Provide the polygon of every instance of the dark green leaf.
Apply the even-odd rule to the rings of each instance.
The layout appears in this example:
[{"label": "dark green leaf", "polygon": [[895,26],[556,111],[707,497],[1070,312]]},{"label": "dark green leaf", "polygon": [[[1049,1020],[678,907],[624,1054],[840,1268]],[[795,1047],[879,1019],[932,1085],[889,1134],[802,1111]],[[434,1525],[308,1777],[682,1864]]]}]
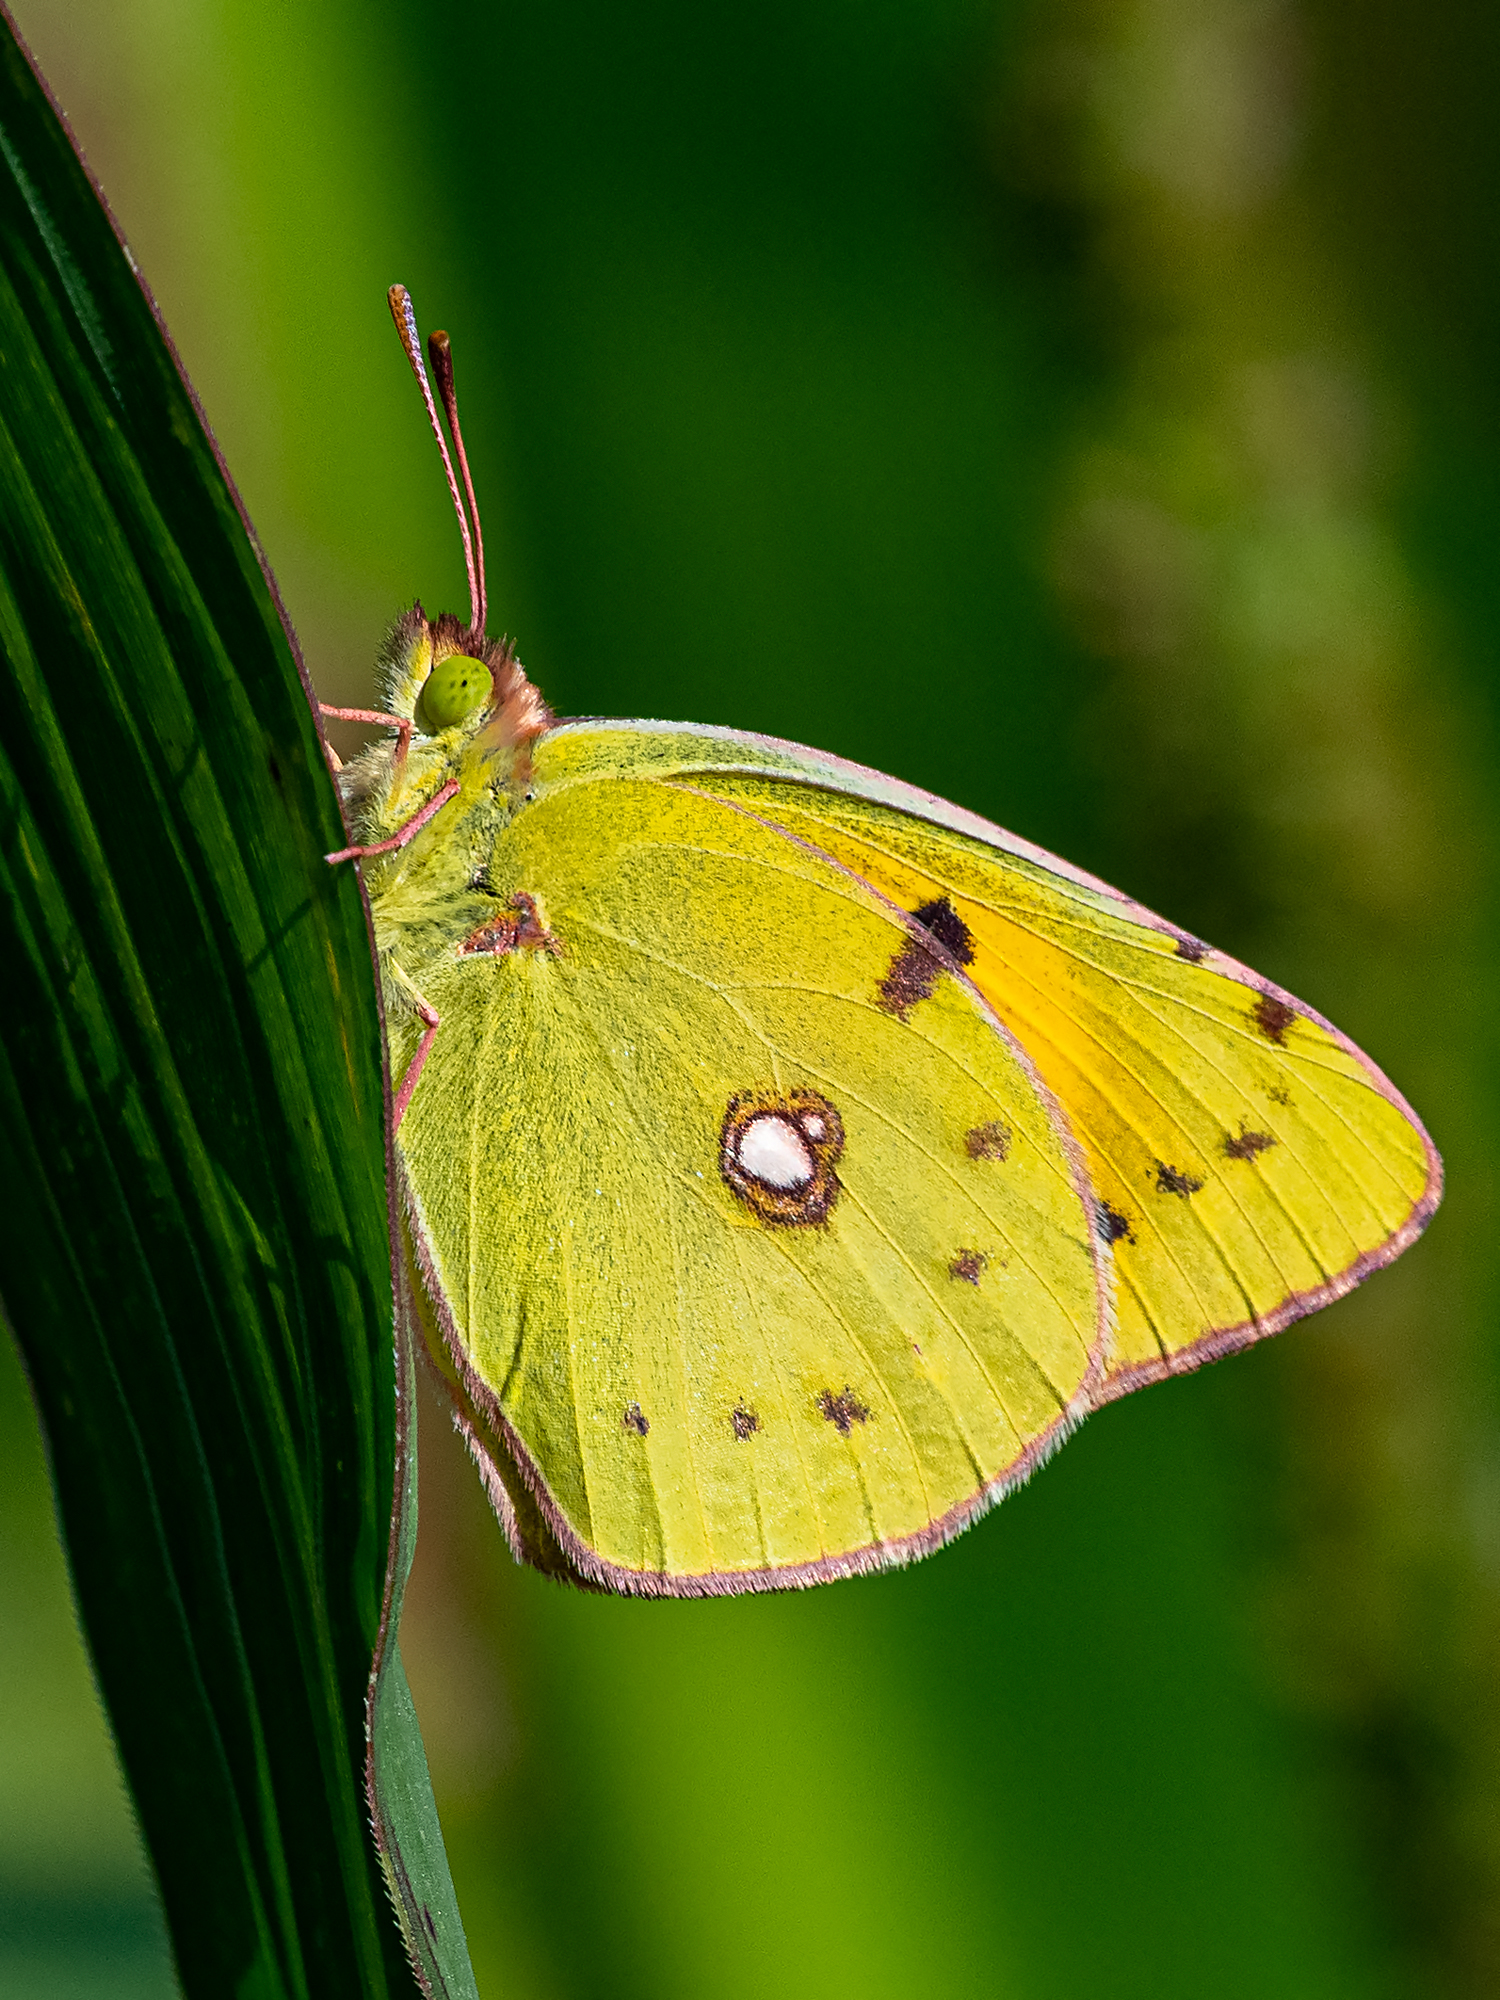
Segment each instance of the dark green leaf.
[{"label": "dark green leaf", "polygon": [[[365,1701],[385,1577],[396,1439],[381,1047],[365,914],[355,873],[323,864],[343,834],[300,669],[233,495],[140,284],[8,23],[0,35],[0,942],[8,983],[0,1040],[0,1281],[44,1422],[79,1607],[159,1881],[185,1991],[219,2000],[411,1995],[414,1986],[368,1827],[364,1793]],[[414,1723],[403,1720],[405,1768],[422,1756]]]}]

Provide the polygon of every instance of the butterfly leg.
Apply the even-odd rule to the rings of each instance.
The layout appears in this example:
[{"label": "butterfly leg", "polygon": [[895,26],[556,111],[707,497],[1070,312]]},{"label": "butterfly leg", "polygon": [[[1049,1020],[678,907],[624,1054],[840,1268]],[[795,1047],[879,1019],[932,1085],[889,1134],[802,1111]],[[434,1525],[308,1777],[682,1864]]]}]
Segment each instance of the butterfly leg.
[{"label": "butterfly leg", "polygon": [[397,850],[406,845],[415,835],[460,788],[457,779],[450,781],[390,838],[380,842],[363,845],[353,845],[325,855],[325,861],[332,866],[347,860],[373,856]]},{"label": "butterfly leg", "polygon": [[418,1014],[424,1025],[424,1033],[417,1049],[402,1079],[393,1107],[393,1130],[398,1130],[434,1041],[442,1017],[419,995],[413,992],[412,997]]},{"label": "butterfly leg", "polygon": [[359,708],[340,707],[319,702],[321,715],[338,719],[394,727],[399,731],[395,754],[395,765],[398,770],[405,758],[414,726],[412,720],[388,713]]}]

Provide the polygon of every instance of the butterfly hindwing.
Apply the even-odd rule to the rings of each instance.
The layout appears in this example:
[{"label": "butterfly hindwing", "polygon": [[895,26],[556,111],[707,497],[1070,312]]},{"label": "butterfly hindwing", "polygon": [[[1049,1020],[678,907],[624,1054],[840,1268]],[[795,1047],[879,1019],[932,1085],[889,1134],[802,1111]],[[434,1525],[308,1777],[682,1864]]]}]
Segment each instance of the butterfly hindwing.
[{"label": "butterfly hindwing", "polygon": [[[400,1133],[419,1252],[473,1429],[510,1442],[552,1535],[581,1574],[627,1589],[708,1590],[811,1580],[916,1554],[953,1531],[1046,1451],[1095,1394],[1106,1341],[1111,1253],[1070,1138],[1035,1070],[965,972],[963,938],[935,912],[922,924],[835,857],[746,807],[646,771],[575,781],[541,741],[531,802],[495,843],[484,890],[499,917],[401,964],[443,1023]],[[409,1059],[416,1027],[396,1023],[393,1064]]]}]

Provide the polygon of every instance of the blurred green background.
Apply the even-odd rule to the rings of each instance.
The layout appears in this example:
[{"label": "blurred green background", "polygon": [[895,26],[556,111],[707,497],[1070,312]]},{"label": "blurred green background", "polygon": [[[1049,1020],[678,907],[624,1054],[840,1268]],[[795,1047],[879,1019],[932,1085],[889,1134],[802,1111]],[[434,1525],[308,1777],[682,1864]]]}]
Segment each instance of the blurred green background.
[{"label": "blurred green background", "polygon": [[[491,603],[560,711],[693,718],[797,738],[900,773],[1069,855],[1300,992],[1366,1045],[1423,1112],[1448,1160],[1451,1193],[1430,1234],[1393,1272],[1266,1348],[1103,1412],[1034,1484],[947,1552],[909,1572],[782,1599],[657,1606],[572,1596],[515,1570],[435,1406],[425,1409],[421,1543],[404,1641],[485,2000],[916,1995],[1099,2000],[1476,2000],[1500,1990],[1500,1395],[1495,1362],[1495,824],[1500,762],[1500,14],[1453,0],[739,0],[392,5],[389,0],[22,0],[17,12],[153,285],[257,526],[322,692],[358,701],[382,626],[411,599],[463,609],[462,569],[437,464],[383,302],[396,277],[453,337],[492,561]],[[72,1619],[35,1426],[9,1349],[0,1376],[0,1992],[42,2000],[143,2000],[172,1990],[150,1890]]]}]

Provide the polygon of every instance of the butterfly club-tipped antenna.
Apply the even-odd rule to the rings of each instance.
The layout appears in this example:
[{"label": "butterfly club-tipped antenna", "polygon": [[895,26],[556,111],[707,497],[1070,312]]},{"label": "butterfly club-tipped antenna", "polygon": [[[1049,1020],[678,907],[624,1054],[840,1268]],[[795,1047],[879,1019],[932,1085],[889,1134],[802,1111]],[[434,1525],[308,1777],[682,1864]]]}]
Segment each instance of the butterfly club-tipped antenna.
[{"label": "butterfly club-tipped antenna", "polygon": [[481,522],[460,424],[450,341],[446,331],[436,330],[428,336],[428,356],[457,456],[472,525],[474,544],[474,570],[477,577],[477,613],[473,621],[477,632],[485,634],[487,618],[487,592]]},{"label": "butterfly club-tipped antenna", "polygon": [[430,425],[437,441],[463,543],[469,588],[471,629],[482,639],[486,630],[487,605],[482,538],[476,500],[459,424],[450,345],[447,333],[435,332],[428,343],[432,366],[462,472],[463,489],[461,493],[422,354],[422,344],[410,295],[404,285],[394,284],[388,292],[389,306],[404,350],[421,389]]}]

